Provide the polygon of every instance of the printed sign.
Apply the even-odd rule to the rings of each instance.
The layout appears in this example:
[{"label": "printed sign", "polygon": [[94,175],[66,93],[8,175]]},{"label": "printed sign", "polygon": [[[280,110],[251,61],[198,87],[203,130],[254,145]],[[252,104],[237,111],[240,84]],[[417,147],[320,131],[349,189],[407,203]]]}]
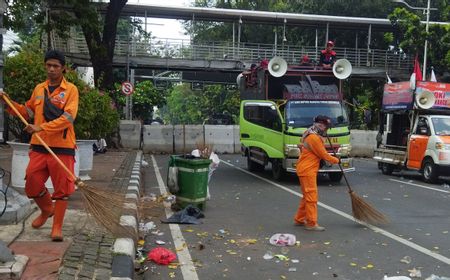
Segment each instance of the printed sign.
[{"label": "printed sign", "polygon": [[395,83],[385,84],[384,88],[382,104],[382,110],[408,110],[412,109],[413,105],[413,92],[410,86],[410,81],[406,82],[401,82]]},{"label": "printed sign", "polygon": [[130,95],[132,94],[134,90],[133,86],[130,82],[126,81],[127,82],[123,82],[121,87],[122,93],[126,95]]},{"label": "printed sign", "polygon": [[417,82],[416,89],[416,94],[420,94],[427,91],[433,93],[436,99],[434,104],[431,109],[450,109],[450,84],[444,83],[433,82],[419,81],[421,82]]}]

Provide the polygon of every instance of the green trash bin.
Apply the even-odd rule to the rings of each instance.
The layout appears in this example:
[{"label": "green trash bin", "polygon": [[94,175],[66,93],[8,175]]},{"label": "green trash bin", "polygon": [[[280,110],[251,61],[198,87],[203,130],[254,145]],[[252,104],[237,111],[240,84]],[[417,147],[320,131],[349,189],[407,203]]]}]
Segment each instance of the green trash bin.
[{"label": "green trash bin", "polygon": [[207,190],[209,167],[211,160],[209,159],[196,158],[189,155],[185,156],[171,155],[169,162],[169,167],[174,166],[178,168],[178,182],[179,190],[176,194],[176,202],[181,208],[185,208],[187,205],[191,204],[203,210],[205,209],[206,203]]}]

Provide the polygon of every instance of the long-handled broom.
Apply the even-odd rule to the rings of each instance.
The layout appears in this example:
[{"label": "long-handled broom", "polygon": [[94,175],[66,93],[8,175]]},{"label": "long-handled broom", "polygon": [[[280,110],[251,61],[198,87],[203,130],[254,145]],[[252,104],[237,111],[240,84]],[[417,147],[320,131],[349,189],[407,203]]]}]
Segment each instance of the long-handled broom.
[{"label": "long-handled broom", "polygon": [[[350,186],[344,171],[340,163],[337,163],[341,171],[347,186],[350,195],[352,206],[352,211],[353,217],[357,220],[363,221],[372,224],[386,224],[390,221],[387,217],[357,195]],[[332,145],[330,138],[327,135],[327,139],[329,143],[335,157],[337,157],[336,153]]]},{"label": "long-handled broom", "polygon": [[[80,191],[86,210],[94,217],[98,224],[103,226],[115,236],[132,236],[137,234],[120,223],[120,218],[123,209],[119,206],[124,205],[126,199],[123,194],[106,189],[102,189],[97,187],[93,187],[86,184],[76,177],[74,173],[67,168],[66,166],[43,140],[36,132],[35,136],[39,141],[58,163],[67,173],[70,177],[74,179],[76,185]],[[26,126],[29,124],[16,108],[7,95],[2,95],[3,98],[8,105]]]}]

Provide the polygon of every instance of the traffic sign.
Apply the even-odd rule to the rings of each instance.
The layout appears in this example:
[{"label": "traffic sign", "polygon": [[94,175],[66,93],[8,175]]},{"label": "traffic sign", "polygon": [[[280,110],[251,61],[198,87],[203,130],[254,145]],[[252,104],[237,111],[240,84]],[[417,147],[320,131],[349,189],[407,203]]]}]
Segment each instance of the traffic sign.
[{"label": "traffic sign", "polygon": [[131,95],[133,93],[134,89],[132,83],[131,83],[127,81],[126,81],[122,83],[121,89],[123,94],[127,95]]}]

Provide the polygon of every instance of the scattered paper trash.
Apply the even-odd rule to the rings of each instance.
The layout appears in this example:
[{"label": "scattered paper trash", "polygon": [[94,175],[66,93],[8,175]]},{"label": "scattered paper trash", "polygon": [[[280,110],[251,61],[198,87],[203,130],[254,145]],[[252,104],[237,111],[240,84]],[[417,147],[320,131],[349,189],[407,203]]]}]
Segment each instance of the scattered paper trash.
[{"label": "scattered paper trash", "polygon": [[276,233],[278,234],[274,234],[269,240],[270,244],[277,246],[292,246],[296,244],[296,239],[295,235],[291,234],[284,234]]},{"label": "scattered paper trash", "polygon": [[395,276],[389,277],[385,275],[383,279],[384,280],[413,280],[409,277],[405,276]]},{"label": "scattered paper trash", "polygon": [[412,260],[410,256],[405,256],[399,261],[406,264],[410,264]]},{"label": "scattered paper trash", "polygon": [[409,276],[413,278],[420,278],[422,277],[421,270],[417,269],[415,267],[412,269],[407,271],[411,272],[410,273]]},{"label": "scattered paper trash", "polygon": [[174,253],[167,249],[163,247],[158,247],[153,249],[149,252],[148,257],[147,259],[152,261],[158,264],[165,265],[167,265],[173,261],[176,260],[176,256]]},{"label": "scattered paper trash", "polygon": [[271,251],[267,251],[263,257],[266,261],[267,260],[273,259],[273,257],[274,257],[272,252]]},{"label": "scattered paper trash", "polygon": [[161,240],[156,240],[155,243],[159,245],[163,245],[167,243],[166,242]]}]

